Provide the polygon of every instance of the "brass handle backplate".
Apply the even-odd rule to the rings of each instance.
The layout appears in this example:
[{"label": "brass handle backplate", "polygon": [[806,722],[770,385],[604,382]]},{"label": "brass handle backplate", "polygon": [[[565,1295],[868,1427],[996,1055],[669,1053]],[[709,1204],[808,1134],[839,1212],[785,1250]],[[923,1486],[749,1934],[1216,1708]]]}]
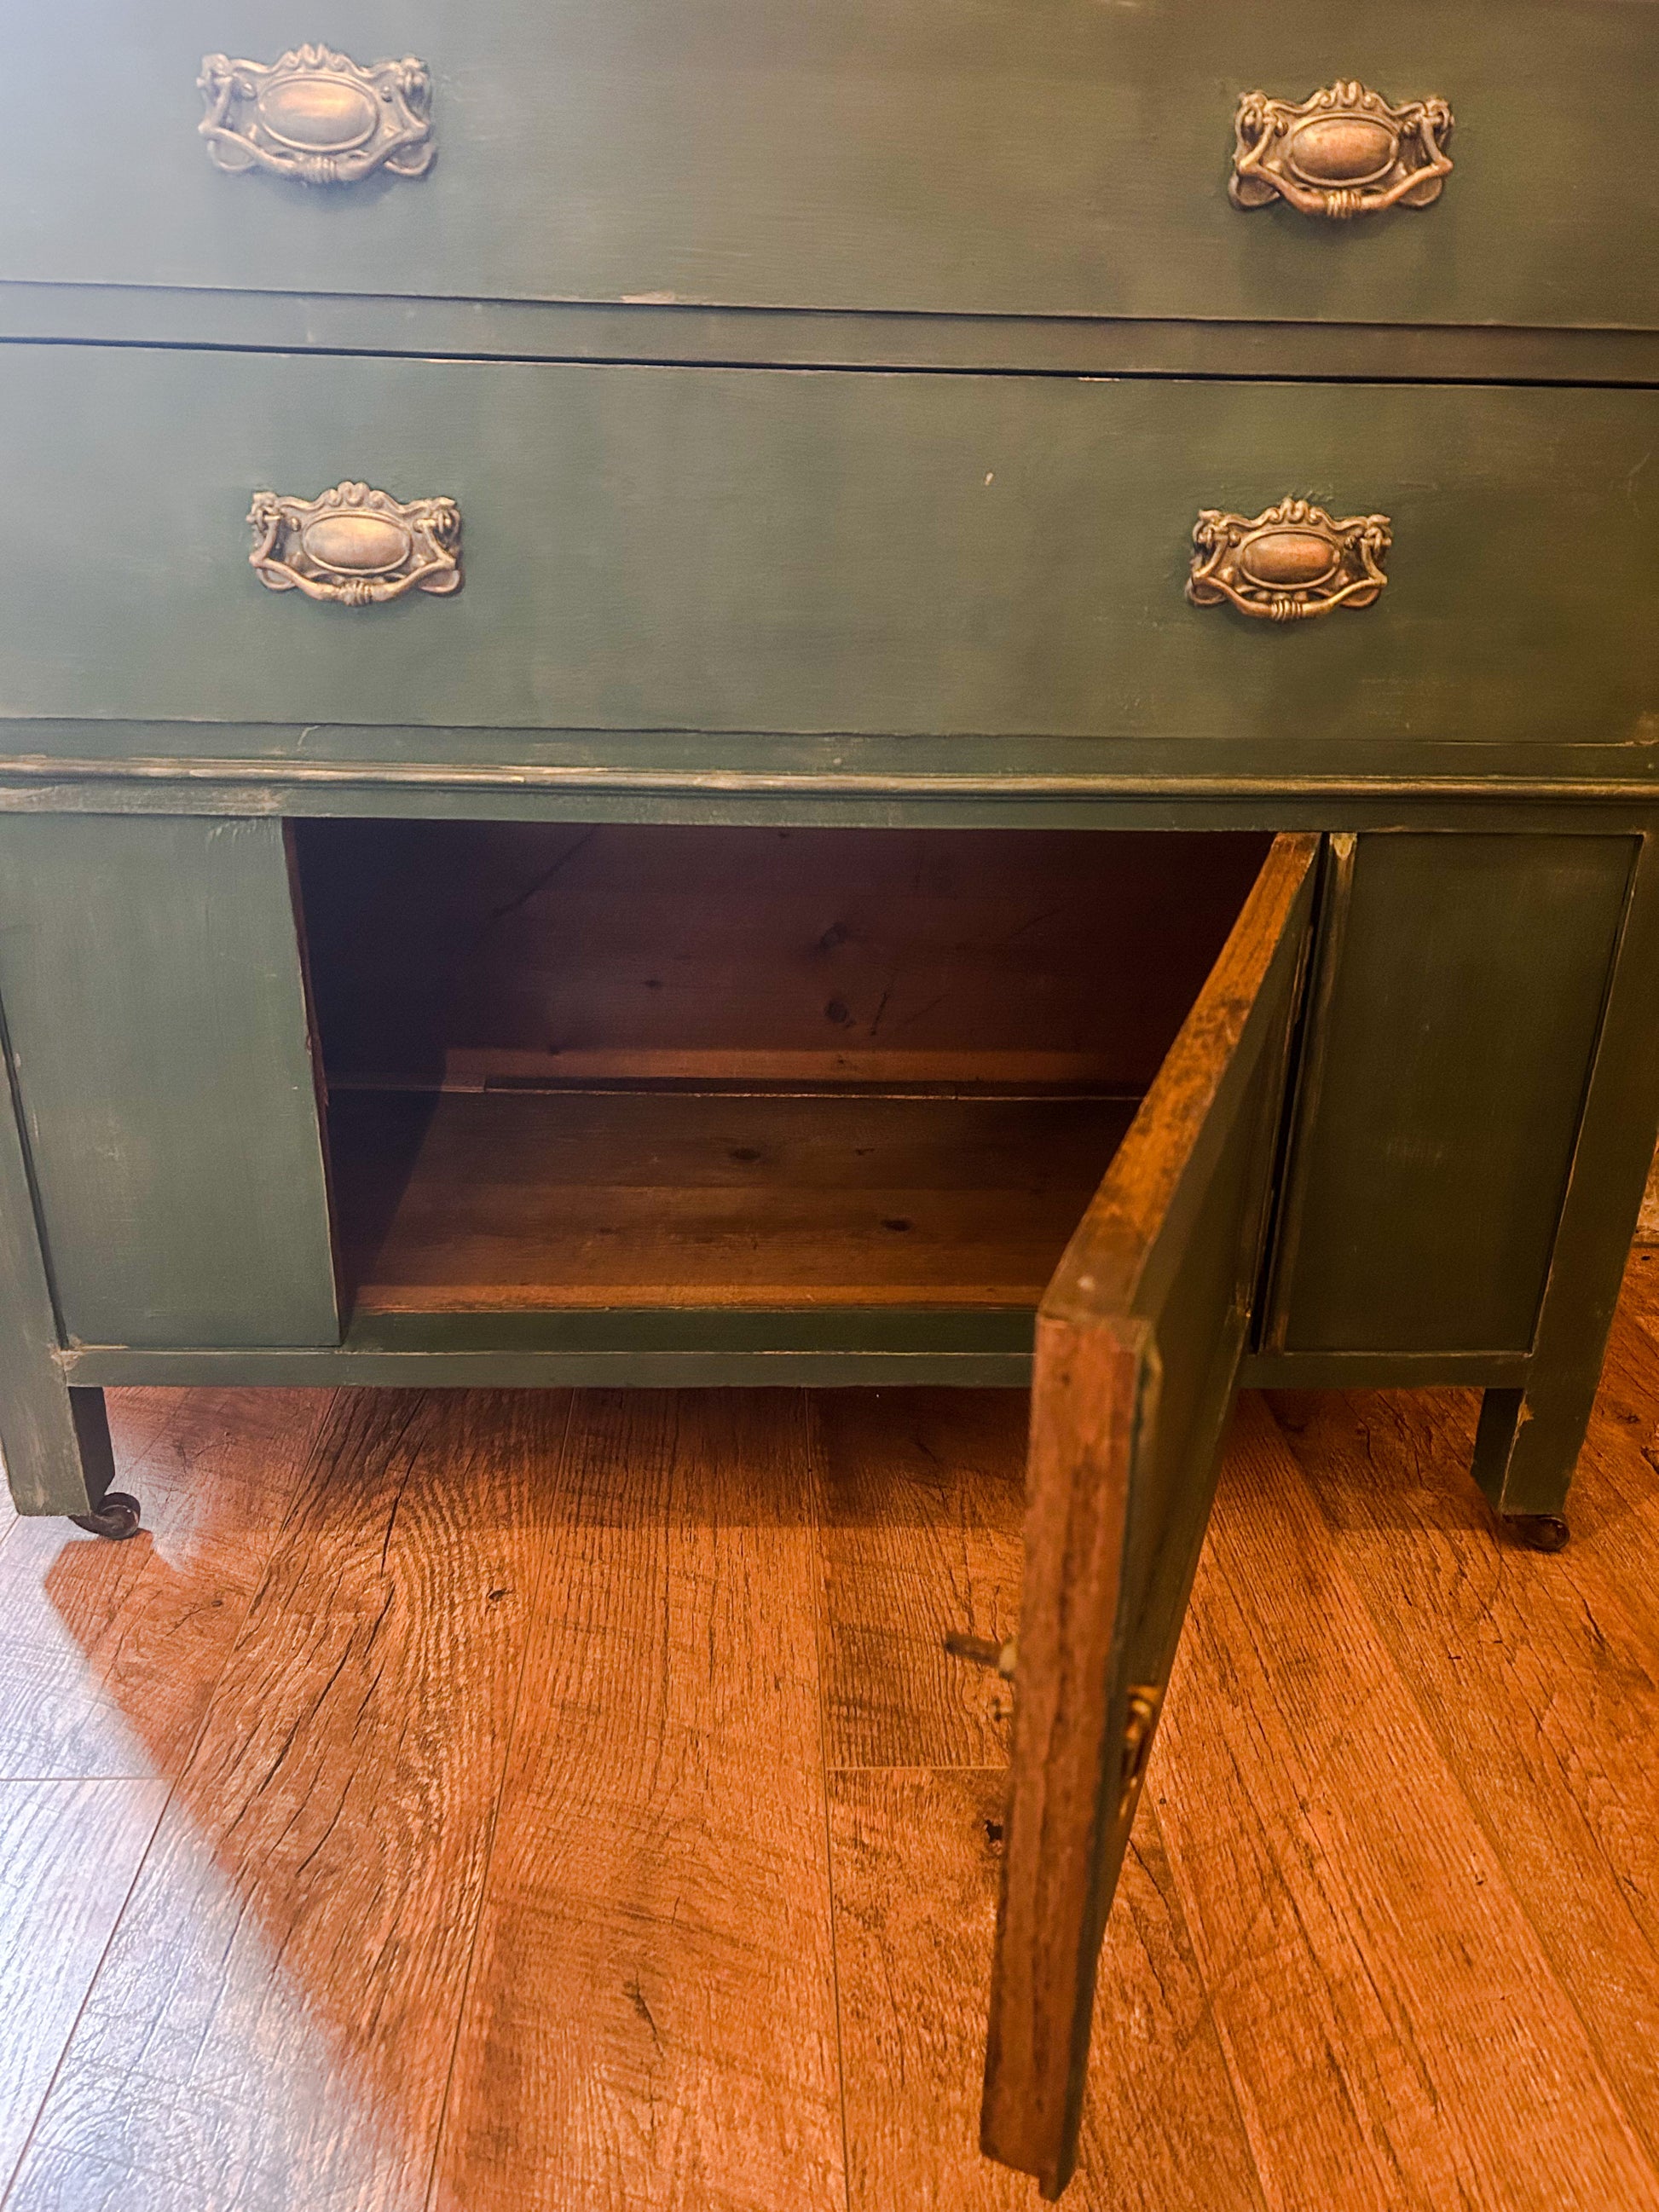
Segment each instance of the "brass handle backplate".
[{"label": "brass handle backplate", "polygon": [[257,542],[249,560],[264,584],[276,592],[297,589],[312,599],[355,607],[390,601],[416,589],[435,594],[451,594],[460,588],[460,511],[453,499],[441,496],[402,503],[363,483],[347,481],[310,501],[261,490],[254,495],[248,519]]},{"label": "brass handle backplate", "polygon": [[1302,212],[1339,221],[1400,205],[1421,209],[1437,198],[1453,165],[1443,149],[1454,122],[1446,100],[1434,96],[1395,106],[1357,81],[1338,82],[1297,104],[1249,92],[1239,102],[1230,194],[1234,206],[1249,210],[1279,198]]},{"label": "brass handle backplate", "polygon": [[198,83],[207,110],[198,128],[216,166],[232,174],[259,168],[308,184],[349,184],[381,170],[402,178],[423,175],[433,160],[430,76],[418,59],[386,60],[365,67],[323,46],[306,46],[285,53],[270,65],[213,53],[204,58]]},{"label": "brass handle backplate", "polygon": [[1321,616],[1344,606],[1357,610],[1374,604],[1389,581],[1382,566],[1392,541],[1391,520],[1382,514],[1337,519],[1305,500],[1291,496],[1251,517],[1218,510],[1201,510],[1192,536],[1194,548],[1186,595],[1198,607],[1230,603],[1247,615],[1280,623]]}]

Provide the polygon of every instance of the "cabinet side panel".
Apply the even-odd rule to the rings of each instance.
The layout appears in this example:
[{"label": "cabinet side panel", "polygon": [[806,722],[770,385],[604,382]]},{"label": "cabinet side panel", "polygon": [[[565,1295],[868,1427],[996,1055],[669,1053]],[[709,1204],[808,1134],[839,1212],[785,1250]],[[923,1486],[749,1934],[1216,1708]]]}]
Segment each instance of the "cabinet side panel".
[{"label": "cabinet side panel", "polygon": [[1530,1345],[1566,1183],[1636,844],[1624,836],[1384,835],[1361,837],[1323,1038],[1318,1095],[1291,1160],[1297,1243],[1282,1265],[1285,1349],[1338,1352],[1525,1351]]},{"label": "cabinet side panel", "polygon": [[325,1344],[338,1339],[325,1183],[299,951],[279,822],[22,816],[0,819],[0,990],[53,1283],[67,1340],[148,1346]]}]

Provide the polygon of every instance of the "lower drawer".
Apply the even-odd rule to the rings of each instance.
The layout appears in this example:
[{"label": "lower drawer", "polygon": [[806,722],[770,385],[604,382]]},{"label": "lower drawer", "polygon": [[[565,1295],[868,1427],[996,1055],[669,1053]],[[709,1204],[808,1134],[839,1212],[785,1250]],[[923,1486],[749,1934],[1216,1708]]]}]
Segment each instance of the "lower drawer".
[{"label": "lower drawer", "polygon": [[[4,711],[14,717],[325,728],[306,751],[365,750],[376,730],[447,730],[458,757],[514,760],[531,733],[560,731],[882,733],[993,741],[1007,771],[1061,751],[1080,770],[1110,767],[1115,742],[1152,744],[1172,768],[1218,743],[1243,771],[1271,748],[1311,772],[1368,773],[1388,744],[1455,745],[1501,769],[1541,749],[1649,744],[1659,732],[1659,536],[1648,513],[1659,397],[1629,390],[1234,384],[502,364],[15,346],[0,349],[0,411],[20,426],[7,476],[12,557],[0,617]],[[249,501],[260,489],[311,500],[349,479],[407,501],[444,496],[459,503],[461,589],[349,606],[265,589],[250,566]],[[1388,517],[1387,588],[1313,618],[1279,623],[1184,595],[1200,509],[1254,516],[1291,494],[1344,517]],[[14,750],[88,742],[36,727]],[[1279,547],[1277,573],[1292,579],[1307,545]]]}]

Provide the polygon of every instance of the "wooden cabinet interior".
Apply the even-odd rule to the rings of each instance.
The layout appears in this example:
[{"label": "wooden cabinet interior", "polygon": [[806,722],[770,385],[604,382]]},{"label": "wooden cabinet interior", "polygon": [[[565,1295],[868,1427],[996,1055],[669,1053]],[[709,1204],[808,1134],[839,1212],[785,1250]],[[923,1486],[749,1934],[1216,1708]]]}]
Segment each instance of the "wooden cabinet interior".
[{"label": "wooden cabinet interior", "polygon": [[580,1308],[861,1306],[1032,1309],[1249,895],[1270,842],[1257,834],[732,828],[340,820],[295,826],[317,1036],[325,1078],[337,1244],[343,1288],[357,1313],[501,1312]]}]

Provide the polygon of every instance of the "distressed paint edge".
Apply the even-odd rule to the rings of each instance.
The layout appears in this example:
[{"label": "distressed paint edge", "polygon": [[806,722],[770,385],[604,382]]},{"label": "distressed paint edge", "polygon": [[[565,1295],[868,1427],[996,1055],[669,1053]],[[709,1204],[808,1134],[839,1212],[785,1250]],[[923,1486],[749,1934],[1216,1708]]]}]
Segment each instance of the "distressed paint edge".
[{"label": "distressed paint edge", "polygon": [[[604,763],[426,763],[120,756],[103,757],[0,755],[0,805],[7,786],[161,784],[177,787],[219,786],[242,792],[274,788],[529,792],[619,792],[677,794],[1034,798],[1147,797],[1343,799],[1633,800],[1659,808],[1659,769],[1643,777],[1520,777],[1407,774],[1290,775],[1096,772],[1088,774],[716,769],[630,768]],[[608,738],[654,734],[710,737],[752,733],[602,732]]]}]

